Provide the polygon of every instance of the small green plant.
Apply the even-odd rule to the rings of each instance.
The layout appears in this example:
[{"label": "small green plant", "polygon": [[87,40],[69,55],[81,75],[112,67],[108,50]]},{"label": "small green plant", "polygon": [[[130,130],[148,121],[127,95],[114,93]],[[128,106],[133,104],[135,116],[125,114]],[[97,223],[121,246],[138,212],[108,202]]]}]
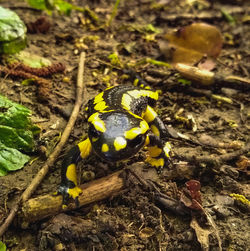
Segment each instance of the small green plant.
[{"label": "small green plant", "polygon": [[235,26],[236,22],[235,18],[231,15],[225,10],[222,9],[221,12],[223,16],[227,21],[229,23],[231,24],[229,25]]},{"label": "small green plant", "polygon": [[32,7],[38,9],[47,11],[47,13],[51,15],[53,10],[57,10],[62,14],[68,15],[70,14],[72,10],[76,10],[83,11],[85,10],[77,6],[71,4],[65,1],[61,0],[27,0],[28,4]]},{"label": "small green plant", "polygon": [[118,7],[120,2],[120,0],[116,0],[116,1],[113,8],[110,18],[108,21],[107,26],[110,26],[113,20],[117,14]]},{"label": "small green plant", "polygon": [[110,61],[112,65],[117,66],[121,66],[121,62],[117,53],[115,52],[111,54],[108,56],[108,58]]},{"label": "small green plant", "polygon": [[0,251],[6,251],[6,245],[2,242],[0,240]]},{"label": "small green plant", "polygon": [[136,67],[142,65],[149,64],[162,67],[172,68],[173,67],[169,64],[165,62],[156,60],[149,58],[144,58],[135,63],[129,63],[128,66],[131,67]]},{"label": "small green plant", "polygon": [[192,82],[189,80],[181,78],[180,79],[179,77],[178,82],[184,86],[191,86]]}]

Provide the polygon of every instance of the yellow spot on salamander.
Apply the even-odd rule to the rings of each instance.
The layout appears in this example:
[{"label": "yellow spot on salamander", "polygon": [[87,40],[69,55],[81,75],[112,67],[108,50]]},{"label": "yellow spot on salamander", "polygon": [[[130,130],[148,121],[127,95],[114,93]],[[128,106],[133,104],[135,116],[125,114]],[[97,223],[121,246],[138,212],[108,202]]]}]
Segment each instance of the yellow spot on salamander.
[{"label": "yellow spot on salamander", "polygon": [[132,140],[133,139],[137,136],[141,134],[141,129],[142,128],[137,127],[133,128],[129,130],[124,133],[125,138],[128,139]]},{"label": "yellow spot on salamander", "polygon": [[166,157],[170,158],[171,146],[169,142],[166,142],[164,148],[163,146],[163,150],[164,152]]},{"label": "yellow spot on salamander", "polygon": [[67,179],[71,181],[76,185],[77,185],[77,180],[76,169],[76,165],[74,164],[70,164],[67,168],[66,175]]},{"label": "yellow spot on salamander", "polygon": [[100,138],[96,137],[92,137],[91,141],[94,142],[95,142]]},{"label": "yellow spot on salamander", "polygon": [[130,110],[131,109],[130,104],[132,101],[132,100],[131,96],[127,94],[123,94],[121,101],[122,107],[127,110]]},{"label": "yellow spot on salamander", "polygon": [[77,187],[71,188],[68,189],[68,193],[70,196],[71,197],[74,199],[75,199],[82,193],[82,189],[80,187],[76,186]]},{"label": "yellow spot on salamander", "polygon": [[129,111],[127,112],[129,113],[136,118],[140,119],[141,121],[142,119],[143,118]]},{"label": "yellow spot on salamander", "polygon": [[135,85],[133,86],[138,86],[139,80],[140,79],[135,79],[133,83]]},{"label": "yellow spot on salamander", "polygon": [[151,125],[150,127],[152,131],[156,136],[160,137],[160,132],[158,128],[154,125]]},{"label": "yellow spot on salamander", "polygon": [[157,168],[157,167],[159,168],[164,166],[164,159],[162,158],[158,158],[160,159],[155,158],[147,157],[146,162],[150,164],[152,166]]},{"label": "yellow spot on salamander", "polygon": [[102,150],[101,148],[102,152],[108,152],[109,150],[109,146],[107,144],[103,144],[102,146]]},{"label": "yellow spot on salamander", "polygon": [[144,114],[143,120],[144,118],[147,122],[148,123],[152,122],[155,118],[156,116],[157,118],[157,113],[154,111],[152,107],[148,106],[147,105],[146,112]]},{"label": "yellow spot on salamander", "polygon": [[122,137],[117,137],[114,141],[114,146],[116,151],[118,151],[122,149],[126,148],[127,144],[127,141]]},{"label": "yellow spot on salamander", "polygon": [[145,146],[149,145],[150,141],[149,136],[147,134],[145,142]]},{"label": "yellow spot on salamander", "polygon": [[143,134],[145,134],[149,129],[148,123],[147,122],[143,120],[143,121],[140,122],[140,127],[142,131],[140,132]]},{"label": "yellow spot on salamander", "polygon": [[94,99],[94,104],[96,104],[104,100],[103,98],[103,94],[105,93],[102,92],[98,94]]},{"label": "yellow spot on salamander", "polygon": [[116,86],[109,86],[111,87],[107,87],[105,90],[105,91],[108,90],[109,90],[115,87]]},{"label": "yellow spot on salamander", "polygon": [[80,152],[81,158],[84,159],[88,157],[89,156],[92,149],[91,143],[89,138],[87,138],[87,139],[79,143],[78,145]]},{"label": "yellow spot on salamander", "polygon": [[108,107],[109,106],[107,106],[105,101],[102,101],[98,103],[94,106],[95,111],[96,110],[97,111],[101,111]]},{"label": "yellow spot on salamander", "polygon": [[159,93],[148,90],[131,90],[133,91],[128,91],[128,94],[137,99],[141,97],[148,97],[155,100],[158,100],[158,94]]},{"label": "yellow spot on salamander", "polygon": [[148,131],[149,127],[147,123],[145,122],[147,121],[141,121],[140,123],[140,127],[135,127],[129,130],[124,133],[125,138],[128,139],[132,140],[133,139],[139,135],[145,134]]},{"label": "yellow spot on salamander", "polygon": [[153,147],[148,147],[148,149],[150,157],[157,157],[161,154],[162,150],[162,149],[157,146],[151,146]]},{"label": "yellow spot on salamander", "polygon": [[89,117],[88,122],[89,122],[93,124],[96,129],[97,130],[101,132],[105,132],[106,130],[105,124],[104,121],[99,118],[99,114],[98,112],[93,114]]}]

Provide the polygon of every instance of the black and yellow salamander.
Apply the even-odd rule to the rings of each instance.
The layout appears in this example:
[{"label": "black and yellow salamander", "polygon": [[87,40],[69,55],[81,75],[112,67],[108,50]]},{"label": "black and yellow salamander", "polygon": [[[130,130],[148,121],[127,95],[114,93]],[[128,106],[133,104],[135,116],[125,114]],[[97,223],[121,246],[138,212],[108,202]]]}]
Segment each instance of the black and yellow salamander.
[{"label": "black and yellow salamander", "polygon": [[63,205],[67,204],[69,198],[74,198],[76,203],[81,190],[77,185],[76,165],[79,160],[87,158],[92,152],[108,162],[116,162],[133,156],[142,148],[146,146],[149,154],[146,160],[150,165],[160,170],[169,163],[171,146],[167,141],[167,132],[163,123],[153,108],[158,100],[158,93],[154,91],[137,87],[124,85],[125,86],[117,86],[108,88],[89,101],[87,108],[89,128],[88,131],[88,138],[72,148],[66,155],[63,161],[62,168],[62,178],[58,193],[63,195]]}]

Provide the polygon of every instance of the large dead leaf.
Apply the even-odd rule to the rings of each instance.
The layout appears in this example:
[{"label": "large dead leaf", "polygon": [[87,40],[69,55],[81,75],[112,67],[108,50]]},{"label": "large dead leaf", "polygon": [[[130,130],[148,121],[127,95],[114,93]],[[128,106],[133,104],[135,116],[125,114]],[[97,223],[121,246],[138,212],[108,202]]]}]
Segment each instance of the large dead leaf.
[{"label": "large dead leaf", "polygon": [[215,223],[211,215],[206,211],[205,211],[203,207],[203,213],[205,214],[207,222],[206,223],[206,227],[204,226],[200,226],[197,219],[193,216],[190,226],[194,229],[197,237],[198,242],[201,244],[201,247],[203,251],[209,251],[210,249],[210,241],[209,236],[212,235],[217,241],[218,250],[221,251],[222,251],[221,242],[220,235],[219,237],[219,232]]},{"label": "large dead leaf", "polygon": [[203,68],[209,70],[214,67],[214,64],[211,64],[211,60],[214,60],[220,53],[222,46],[223,41],[222,36],[219,30],[214,26],[204,23],[194,23],[180,29],[174,33],[166,34],[165,37],[169,43],[167,45],[163,43],[161,49],[165,52],[172,55],[166,55],[168,58],[171,57],[173,64],[180,63],[184,63],[189,65],[193,65],[199,62],[202,58],[206,58],[206,60],[209,60],[209,64],[203,63]]}]

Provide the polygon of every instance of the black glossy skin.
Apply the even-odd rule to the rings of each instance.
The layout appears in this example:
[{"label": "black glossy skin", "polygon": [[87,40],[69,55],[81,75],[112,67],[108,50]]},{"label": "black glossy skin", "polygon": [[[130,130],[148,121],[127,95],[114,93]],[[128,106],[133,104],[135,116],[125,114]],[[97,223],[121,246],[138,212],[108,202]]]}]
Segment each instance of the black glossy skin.
[{"label": "black glossy skin", "polygon": [[[135,127],[139,127],[141,120],[137,118],[130,114],[123,111],[111,111],[113,112],[100,113],[100,118],[105,122],[106,128],[106,132],[101,133],[96,130],[92,124],[89,125],[88,135],[91,141],[94,152],[100,157],[109,162],[114,162],[129,158],[135,154],[144,146],[146,137],[146,132],[144,135],[140,135],[132,140],[127,140],[127,144],[126,148],[122,149],[118,152],[115,149],[113,143],[116,137],[122,137],[125,131],[131,129]],[[101,148],[104,141],[109,147],[109,152],[102,152]],[[93,143],[92,138],[97,136],[99,139]]]},{"label": "black glossy skin", "polygon": [[[74,198],[76,202],[81,190],[77,185],[76,169],[76,165],[79,160],[87,158],[91,151],[105,160],[110,162],[114,162],[132,157],[145,145],[148,147],[149,155],[145,161],[160,170],[169,163],[168,162],[170,147],[169,143],[165,140],[167,135],[165,127],[163,123],[153,109],[158,98],[158,94],[156,92],[132,86],[117,86],[107,89],[88,102],[87,109],[89,127],[87,139],[72,148],[65,156],[62,166],[62,179],[58,193],[63,194],[63,205],[66,206],[70,197]],[[117,143],[117,138],[122,138],[122,143]]]},{"label": "black glossy skin", "polygon": [[[114,148],[113,143],[116,137],[123,136],[125,131],[129,130],[135,127],[139,127],[140,122],[144,119],[137,117],[142,115],[145,111],[148,105],[153,106],[156,104],[156,100],[150,97],[150,95],[137,98],[130,95],[132,100],[131,105],[129,112],[122,106],[121,102],[123,95],[135,90],[141,91],[145,91],[145,89],[124,85],[126,86],[116,86],[106,90],[103,93],[103,99],[105,102],[107,107],[103,110],[99,111],[100,117],[105,123],[107,131],[103,133],[99,132],[95,129],[90,122],[89,127],[88,135],[91,141],[93,149],[96,154],[102,158],[107,161],[113,162],[129,158],[135,154],[144,146],[147,132],[133,140],[127,140],[128,143],[126,148],[121,150],[118,153]],[[94,98],[88,102],[88,117],[97,112],[95,109]],[[108,144],[109,148],[109,152],[102,152],[101,147],[104,142]],[[97,136],[97,134],[99,139],[93,143],[92,138]],[[152,91],[147,91],[150,93],[155,93]],[[138,115],[136,117],[133,115]]]},{"label": "black glossy skin", "polygon": [[[104,99],[108,107],[108,108],[104,109],[104,111],[109,110],[114,110],[118,112],[128,112],[122,106],[121,102],[122,98],[122,96],[130,91],[138,90],[139,91],[145,91],[145,89],[137,87],[125,85],[123,86],[116,86],[106,90],[104,90],[103,100]],[[147,105],[154,107],[156,104],[157,100],[150,97],[151,96],[145,97],[135,98],[131,96],[132,100],[132,106],[130,110],[130,112],[139,116],[141,116],[143,111],[145,111]],[[94,103],[93,105],[94,98],[88,101],[88,116],[92,115],[92,114],[97,111],[94,109]],[[152,91],[148,91],[152,93],[154,92]]]}]

